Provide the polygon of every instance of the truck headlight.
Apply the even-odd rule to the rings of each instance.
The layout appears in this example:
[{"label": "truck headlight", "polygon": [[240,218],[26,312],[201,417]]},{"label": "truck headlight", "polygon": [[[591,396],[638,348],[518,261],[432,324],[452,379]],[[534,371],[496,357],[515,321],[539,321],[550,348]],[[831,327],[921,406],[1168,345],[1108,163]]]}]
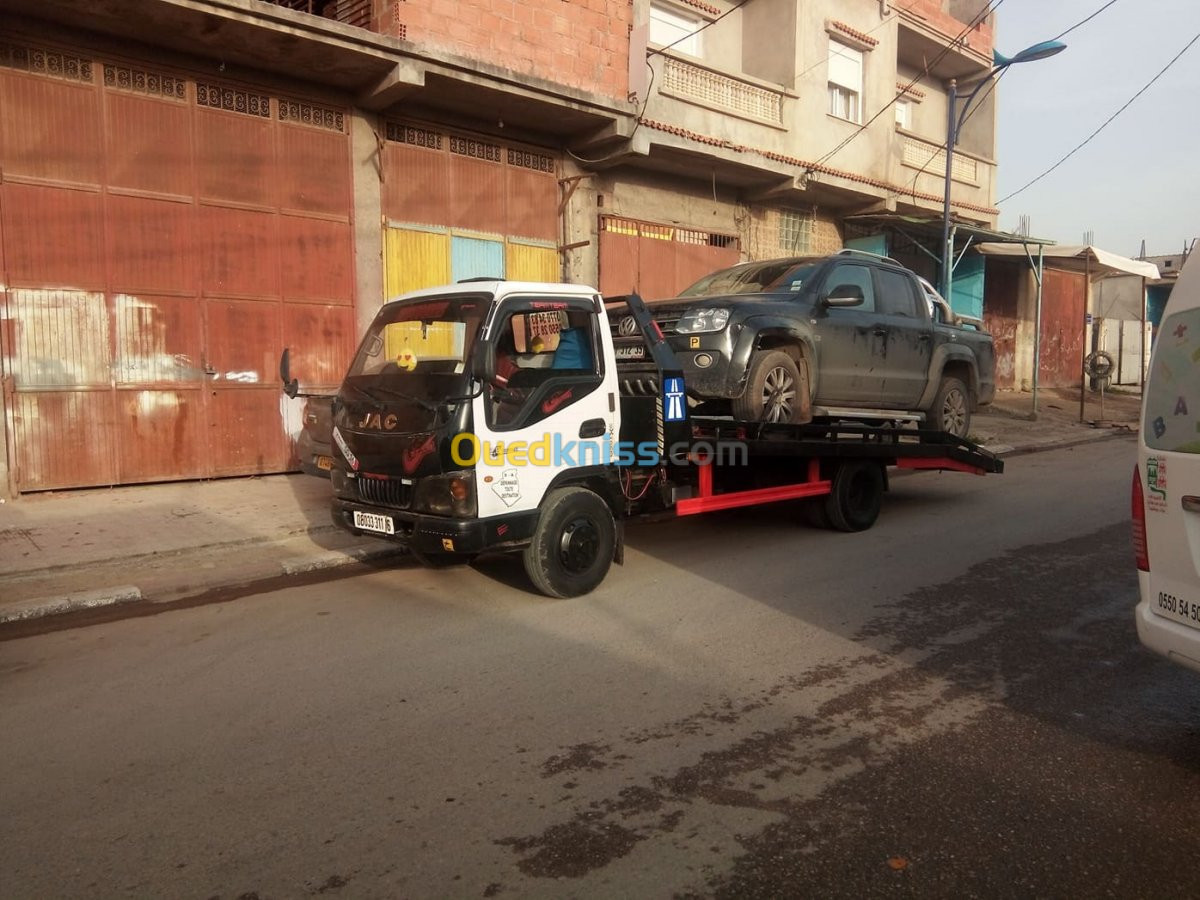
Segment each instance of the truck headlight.
[{"label": "truck headlight", "polygon": [[414,512],[450,517],[465,518],[474,517],[477,513],[477,507],[475,487],[475,474],[473,470],[464,470],[440,475],[421,478],[417,482],[411,507]]},{"label": "truck headlight", "polygon": [[681,333],[696,333],[715,332],[724,329],[730,317],[729,309],[702,308],[689,310],[683,314],[676,326],[676,332]]}]

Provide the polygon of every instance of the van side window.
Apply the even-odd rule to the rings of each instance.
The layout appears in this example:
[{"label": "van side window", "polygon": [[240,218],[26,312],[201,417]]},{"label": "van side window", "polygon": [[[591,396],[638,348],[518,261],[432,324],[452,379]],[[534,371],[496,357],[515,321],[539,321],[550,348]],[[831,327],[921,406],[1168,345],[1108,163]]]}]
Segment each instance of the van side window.
[{"label": "van side window", "polygon": [[1165,319],[1158,330],[1152,364],[1145,388],[1143,432],[1145,443],[1150,449],[1200,454],[1200,379],[1195,375],[1200,357],[1200,308],[1181,310]]}]

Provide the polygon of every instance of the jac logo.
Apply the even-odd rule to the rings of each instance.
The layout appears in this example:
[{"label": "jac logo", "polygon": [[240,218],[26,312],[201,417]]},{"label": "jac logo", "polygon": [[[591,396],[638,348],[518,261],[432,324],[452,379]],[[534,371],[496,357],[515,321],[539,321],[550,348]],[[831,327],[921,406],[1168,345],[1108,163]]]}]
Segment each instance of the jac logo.
[{"label": "jac logo", "polygon": [[396,414],[388,414],[384,416],[377,412],[366,412],[357,426],[360,429],[386,430],[390,431],[395,430],[398,424],[398,420]]},{"label": "jac logo", "polygon": [[541,406],[542,412],[548,415],[553,413],[571,398],[572,394],[572,390],[568,389],[559,392],[551,396],[544,401]]}]

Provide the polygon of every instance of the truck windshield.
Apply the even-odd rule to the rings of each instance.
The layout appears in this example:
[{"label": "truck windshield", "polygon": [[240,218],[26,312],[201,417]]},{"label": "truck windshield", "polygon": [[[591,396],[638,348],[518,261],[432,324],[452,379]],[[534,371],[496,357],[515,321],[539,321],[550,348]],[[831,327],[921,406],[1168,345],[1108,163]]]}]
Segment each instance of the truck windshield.
[{"label": "truck windshield", "polygon": [[420,404],[439,401],[461,393],[465,385],[467,361],[489,302],[482,297],[455,297],[451,298],[424,298],[385,306],[371,323],[345,379],[350,386],[379,400],[411,400]]},{"label": "truck windshield", "polygon": [[775,292],[798,293],[815,270],[820,258],[804,259],[793,258],[736,266],[711,273],[689,287],[678,296],[686,298],[692,298],[763,292]]}]

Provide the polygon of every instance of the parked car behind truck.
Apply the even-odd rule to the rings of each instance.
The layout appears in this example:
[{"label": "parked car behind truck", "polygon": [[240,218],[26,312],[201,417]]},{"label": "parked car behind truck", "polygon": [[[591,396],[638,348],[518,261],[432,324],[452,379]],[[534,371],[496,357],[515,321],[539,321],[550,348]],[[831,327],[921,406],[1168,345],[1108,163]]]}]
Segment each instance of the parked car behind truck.
[{"label": "parked car behind truck", "polygon": [[[972,411],[992,401],[995,389],[995,357],[992,339],[976,320],[967,322],[954,315],[931,287],[928,292],[915,274],[894,260],[860,251],[846,250],[827,256],[794,257],[741,264],[709,274],[674,299],[653,305],[655,320],[682,362],[692,402],[730,413],[736,420],[805,423],[816,417],[885,418],[920,413],[931,428],[966,437]],[[612,325],[618,358],[629,362],[645,351],[629,317],[613,309]],[[647,391],[657,391],[649,368],[633,373]]]}]

